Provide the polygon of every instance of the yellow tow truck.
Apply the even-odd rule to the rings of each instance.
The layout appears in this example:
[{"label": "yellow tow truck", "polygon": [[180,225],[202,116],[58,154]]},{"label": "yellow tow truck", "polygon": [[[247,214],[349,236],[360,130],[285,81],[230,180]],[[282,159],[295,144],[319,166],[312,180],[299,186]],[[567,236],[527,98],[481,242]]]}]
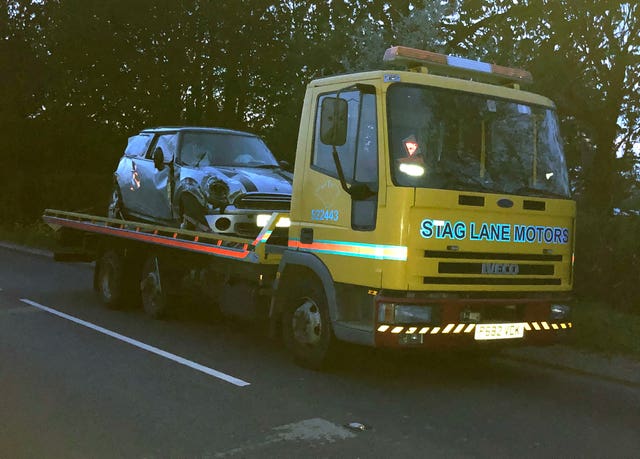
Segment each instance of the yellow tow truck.
[{"label": "yellow tow truck", "polygon": [[[157,317],[165,313],[176,290],[191,281],[226,314],[268,321],[272,334],[281,336],[298,363],[319,368],[332,358],[340,341],[378,347],[411,348],[460,348],[475,349],[556,342],[572,328],[570,317],[576,207],[571,195],[554,103],[547,98],[520,89],[533,80],[527,71],[399,46],[387,49],[383,59],[398,69],[349,74],[318,79],[308,84],[299,129],[290,212],[259,216],[258,237],[249,239],[52,210],[45,211],[44,218],[51,226],[83,235],[97,260],[94,286],[106,303],[115,307],[140,298],[146,311]],[[286,237],[273,237],[288,230]]]}]

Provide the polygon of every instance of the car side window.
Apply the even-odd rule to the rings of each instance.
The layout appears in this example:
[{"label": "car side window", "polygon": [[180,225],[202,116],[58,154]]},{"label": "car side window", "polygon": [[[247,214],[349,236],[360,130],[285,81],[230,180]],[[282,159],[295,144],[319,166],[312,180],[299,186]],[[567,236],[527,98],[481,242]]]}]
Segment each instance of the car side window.
[{"label": "car side window", "polygon": [[135,136],[129,137],[127,146],[125,150],[124,155],[130,157],[139,157],[144,156],[148,152],[149,146],[153,138],[153,134],[140,134]]},{"label": "car side window", "polygon": [[164,157],[164,162],[167,163],[172,162],[175,156],[177,148],[178,140],[178,133],[172,133],[170,134],[163,134],[158,136],[156,141],[152,149],[147,153],[146,158],[149,159],[153,159],[153,154],[156,149],[159,148],[162,150]]}]

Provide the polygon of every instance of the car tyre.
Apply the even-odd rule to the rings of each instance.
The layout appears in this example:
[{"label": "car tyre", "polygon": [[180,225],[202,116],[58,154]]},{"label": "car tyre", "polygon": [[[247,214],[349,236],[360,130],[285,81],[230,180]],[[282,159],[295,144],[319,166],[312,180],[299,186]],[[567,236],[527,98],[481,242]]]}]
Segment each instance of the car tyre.
[{"label": "car tyre", "polygon": [[195,197],[189,193],[183,193],[180,198],[181,205],[180,208],[180,216],[181,228],[184,229],[196,231],[210,232],[211,230],[208,225],[205,216],[205,210]]},{"label": "car tyre", "polygon": [[120,191],[117,185],[114,185],[111,196],[108,208],[107,215],[110,218],[120,219],[124,219],[124,208]]}]

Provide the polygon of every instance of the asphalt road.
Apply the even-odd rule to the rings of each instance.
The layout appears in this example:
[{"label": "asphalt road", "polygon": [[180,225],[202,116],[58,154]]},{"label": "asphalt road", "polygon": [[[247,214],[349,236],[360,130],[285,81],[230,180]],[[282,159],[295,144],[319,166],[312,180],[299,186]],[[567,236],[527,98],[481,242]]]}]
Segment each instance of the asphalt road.
[{"label": "asphalt road", "polygon": [[[268,340],[260,327],[240,322],[211,322],[189,308],[170,321],[152,321],[139,311],[110,311],[103,308],[91,290],[92,266],[59,264],[42,257],[0,248],[0,458],[227,457],[603,457],[640,457],[640,388],[496,358],[476,363],[457,359],[387,353],[365,349],[348,349],[335,369],[323,374],[295,367],[279,344]],[[351,421],[366,425],[364,430],[345,428]]]}]

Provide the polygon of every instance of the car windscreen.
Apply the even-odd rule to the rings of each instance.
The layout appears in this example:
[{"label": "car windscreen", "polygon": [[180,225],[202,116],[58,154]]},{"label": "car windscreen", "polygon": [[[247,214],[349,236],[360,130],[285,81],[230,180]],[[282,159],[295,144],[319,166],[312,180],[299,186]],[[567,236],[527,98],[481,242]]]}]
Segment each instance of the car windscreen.
[{"label": "car windscreen", "polygon": [[387,102],[391,167],[395,185],[468,191],[479,191],[565,198],[569,196],[568,176],[555,112],[552,108],[461,91],[413,85],[396,84],[389,88]]},{"label": "car windscreen", "polygon": [[263,141],[256,136],[224,133],[198,132],[185,132],[183,136],[180,157],[180,163],[193,167],[219,166],[254,167],[277,167],[278,163]]}]

